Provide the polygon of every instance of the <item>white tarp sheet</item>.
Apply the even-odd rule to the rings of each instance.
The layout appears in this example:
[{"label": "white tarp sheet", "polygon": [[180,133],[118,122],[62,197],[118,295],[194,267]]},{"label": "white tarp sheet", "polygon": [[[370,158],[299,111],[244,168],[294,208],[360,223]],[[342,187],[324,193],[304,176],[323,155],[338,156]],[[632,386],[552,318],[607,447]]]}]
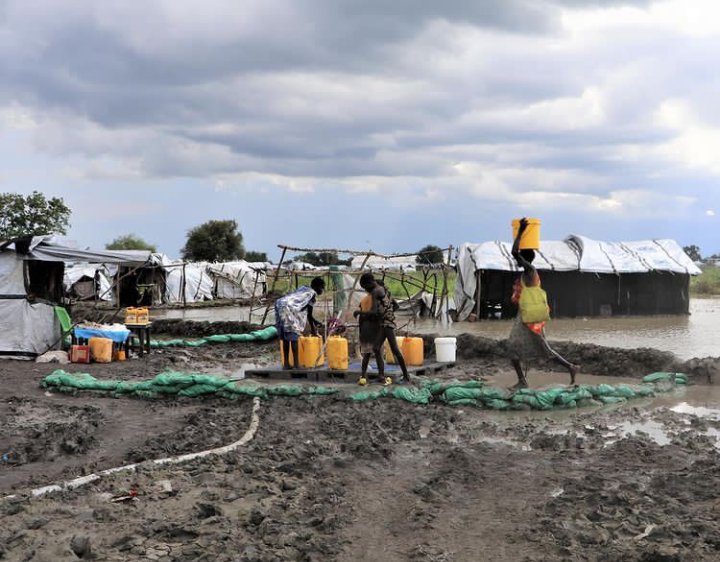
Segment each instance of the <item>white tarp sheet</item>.
[{"label": "white tarp sheet", "polygon": [[41,354],[49,350],[53,344],[59,344],[61,329],[55,315],[53,306],[45,303],[30,303],[25,298],[15,299],[0,299],[0,357],[21,358],[31,358],[29,354]]},{"label": "white tarp sheet", "polygon": [[[186,302],[196,302],[213,299],[213,281],[207,270],[207,262],[187,263],[178,262],[172,266],[168,264],[163,265],[166,271],[166,280],[165,301],[168,305]],[[185,299],[183,299],[183,287]]]},{"label": "white tarp sheet", "polygon": [[73,286],[82,279],[86,278],[94,282],[96,274],[99,282],[98,298],[102,300],[111,301],[112,297],[111,284],[106,275],[104,270],[94,265],[84,264],[65,267],[63,283],[66,292],[70,293]]},{"label": "white tarp sheet", "polygon": [[208,264],[208,271],[214,279],[215,289],[215,296],[220,299],[251,298],[254,291],[261,291],[263,285],[266,281],[265,263],[251,263],[244,260],[239,261]]},{"label": "white tarp sheet", "polygon": [[26,296],[26,290],[24,280],[24,259],[13,251],[0,251],[0,297],[5,296]]}]

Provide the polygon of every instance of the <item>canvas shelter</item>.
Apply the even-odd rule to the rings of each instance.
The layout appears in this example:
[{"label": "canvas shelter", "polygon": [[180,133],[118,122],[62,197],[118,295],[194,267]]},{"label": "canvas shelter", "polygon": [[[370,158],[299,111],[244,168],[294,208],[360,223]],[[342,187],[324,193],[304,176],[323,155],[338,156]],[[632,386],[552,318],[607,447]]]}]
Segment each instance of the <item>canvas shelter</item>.
[{"label": "canvas shelter", "polygon": [[184,304],[204,301],[213,299],[214,282],[207,270],[208,262],[187,262],[166,260],[162,265],[166,275],[165,282],[164,303],[169,304]]},{"label": "canvas shelter", "polygon": [[120,251],[98,251],[75,248],[61,244],[59,240],[51,236],[40,236],[0,243],[0,357],[31,358],[43,353],[59,343],[61,333],[59,324],[54,312],[54,305],[62,302],[65,262],[82,263],[140,265],[147,259],[149,251],[144,256],[130,255]]},{"label": "canvas shelter", "polygon": [[[689,313],[689,276],[700,274],[700,270],[685,253],[676,241],[670,239],[623,242],[611,242],[594,240],[583,236],[573,235],[561,241],[543,241],[534,263],[541,275],[543,287],[547,292],[553,316],[577,317],[582,316],[662,314]],[[513,284],[520,271],[511,254],[511,243],[493,241],[478,244],[466,243],[460,247],[457,264],[458,275],[454,297],[458,320],[466,320],[471,313],[477,314],[478,319],[501,316],[507,318],[516,314],[516,308],[510,301]]]},{"label": "canvas shelter", "polygon": [[244,260],[209,264],[207,269],[214,282],[214,294],[217,299],[246,299],[251,298],[256,294],[264,293],[266,286],[266,273],[267,265],[263,262],[248,262]]},{"label": "canvas shelter", "polygon": [[63,284],[66,295],[78,300],[95,300],[112,301],[111,283],[108,277],[107,269],[103,266],[81,263],[83,264],[67,265],[65,267]]}]

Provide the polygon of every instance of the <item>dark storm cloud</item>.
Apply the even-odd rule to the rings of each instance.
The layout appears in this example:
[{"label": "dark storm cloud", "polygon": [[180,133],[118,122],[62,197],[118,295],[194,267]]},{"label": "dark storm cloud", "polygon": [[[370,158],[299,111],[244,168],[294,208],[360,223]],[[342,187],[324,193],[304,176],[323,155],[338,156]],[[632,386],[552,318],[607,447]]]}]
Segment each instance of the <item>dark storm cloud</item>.
[{"label": "dark storm cloud", "polygon": [[[560,9],[619,5],[648,6],[648,1],[499,0],[495,2],[463,0],[327,1],[266,1],[240,4],[222,1],[115,5],[81,1],[65,7],[53,2],[31,3],[9,0],[4,3],[0,45],[8,55],[0,70],[0,99],[30,106],[58,123],[55,132],[40,143],[55,154],[78,153],[93,157],[108,155],[131,160],[148,174],[162,176],[252,172],[339,178],[360,175],[434,175],[446,172],[454,150],[440,158],[439,152],[456,145],[543,144],[548,147],[600,147],[620,142],[659,142],[659,135],[636,125],[559,131],[520,117],[498,122],[495,114],[518,112],[538,101],[578,97],[588,79],[586,54],[559,51],[543,59],[543,46],[518,48],[522,41],[539,42],[560,32]],[[488,48],[470,56],[468,70],[455,60],[464,50],[454,42],[463,33],[486,40]],[[549,166],[572,165],[572,158],[527,154],[528,161]],[[600,149],[582,156],[584,165],[602,168],[605,156]],[[492,47],[509,36],[512,49]]]}]

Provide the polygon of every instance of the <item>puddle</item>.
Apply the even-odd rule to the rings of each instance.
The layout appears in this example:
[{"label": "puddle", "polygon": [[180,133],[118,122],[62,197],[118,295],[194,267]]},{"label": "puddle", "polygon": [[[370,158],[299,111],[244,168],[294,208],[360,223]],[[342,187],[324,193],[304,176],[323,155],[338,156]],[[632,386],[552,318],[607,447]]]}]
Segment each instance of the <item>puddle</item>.
[{"label": "puddle", "polygon": [[[663,425],[659,422],[651,420],[646,420],[641,422],[624,422],[618,426],[613,427],[612,430],[620,433],[621,437],[628,437],[633,435],[638,432],[646,434],[655,442],[660,445],[667,445],[671,443],[671,439]],[[606,441],[606,445],[611,444],[614,440]]]},{"label": "puddle", "polygon": [[686,402],[682,402],[670,408],[671,411],[682,414],[689,414],[704,418],[708,418],[714,420],[720,420],[720,409],[709,408],[700,406],[692,406]]}]

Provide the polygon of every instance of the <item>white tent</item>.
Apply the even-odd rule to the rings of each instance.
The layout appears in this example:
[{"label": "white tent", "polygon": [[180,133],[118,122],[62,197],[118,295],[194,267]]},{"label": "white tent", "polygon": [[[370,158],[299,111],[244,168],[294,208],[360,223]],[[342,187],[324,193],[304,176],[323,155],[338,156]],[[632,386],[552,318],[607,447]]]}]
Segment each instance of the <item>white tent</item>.
[{"label": "white tent", "polygon": [[[89,264],[77,264],[65,267],[63,283],[66,293],[70,293],[74,290],[81,298],[91,299],[97,296],[98,299],[108,301],[112,300],[111,284],[107,276],[106,267]],[[94,294],[96,289],[95,284],[96,279],[99,283],[97,290],[97,295]],[[87,288],[81,285],[85,280],[88,283]]]},{"label": "white tent", "polygon": [[[623,242],[612,242],[598,241],[583,236],[573,235],[562,241],[543,241],[540,249],[536,253],[534,264],[538,270],[555,271],[573,271],[610,274],[660,272],[694,275],[702,273],[675,240],[658,240]],[[476,244],[466,243],[460,247],[457,264],[458,273],[454,298],[459,320],[465,320],[474,309],[477,290],[477,270],[520,271],[511,254],[512,243],[495,241]]]},{"label": "white tent", "polygon": [[242,260],[237,261],[209,264],[207,269],[214,280],[216,298],[225,299],[251,298],[254,291],[261,290],[266,282],[266,264],[262,262],[253,263]]},{"label": "white tent", "polygon": [[162,263],[166,273],[165,302],[169,304],[190,303],[213,299],[213,281],[207,270],[208,263],[204,262],[189,262],[175,261],[177,262]]},{"label": "white tent", "polygon": [[55,283],[62,283],[62,264],[56,269],[59,278],[30,278],[28,263],[35,262],[137,263],[141,256],[129,256],[121,252],[84,250],[61,245],[56,238],[49,236],[42,236],[13,242],[0,243],[0,357],[30,358],[43,353],[60,341],[61,330],[54,312],[53,304],[35,294],[29,294],[28,286],[49,286]]}]

